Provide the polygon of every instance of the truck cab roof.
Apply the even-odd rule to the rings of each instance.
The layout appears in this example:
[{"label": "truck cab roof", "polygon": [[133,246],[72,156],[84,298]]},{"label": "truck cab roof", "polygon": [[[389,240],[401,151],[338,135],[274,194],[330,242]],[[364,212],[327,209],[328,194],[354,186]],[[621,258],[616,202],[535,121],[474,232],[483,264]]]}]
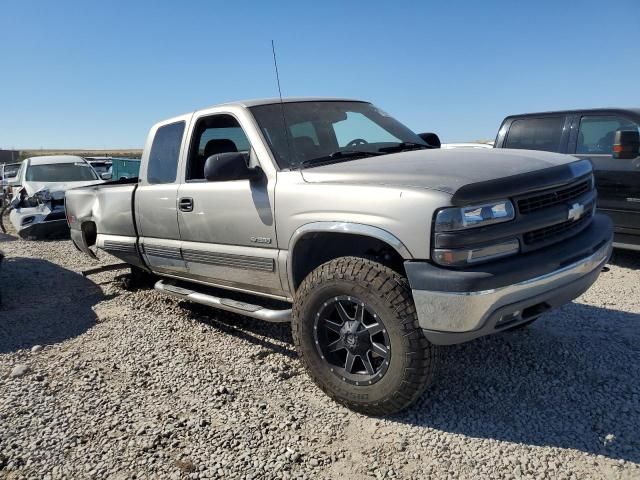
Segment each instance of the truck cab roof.
[{"label": "truck cab roof", "polygon": [[608,113],[606,114],[617,113],[621,114],[630,113],[633,115],[640,116],[640,108],[635,108],[603,107],[601,108],[579,109],[562,110],[552,111],[535,112],[520,114],[515,114],[505,117],[505,120],[513,118],[528,117],[550,116],[553,115],[587,114],[591,114]]},{"label": "truck cab roof", "polygon": [[272,98],[252,99],[229,102],[213,106],[213,107],[233,105],[244,107],[252,107],[256,106],[276,104],[281,102],[284,103],[307,102],[329,101],[336,102],[336,101],[353,102],[370,103],[362,100],[332,97],[285,97],[281,99],[277,97]]}]

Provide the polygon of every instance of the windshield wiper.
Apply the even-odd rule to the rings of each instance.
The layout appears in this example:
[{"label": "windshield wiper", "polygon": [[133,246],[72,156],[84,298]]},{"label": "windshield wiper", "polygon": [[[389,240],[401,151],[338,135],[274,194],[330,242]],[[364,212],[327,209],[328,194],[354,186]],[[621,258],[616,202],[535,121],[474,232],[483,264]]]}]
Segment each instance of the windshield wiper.
[{"label": "windshield wiper", "polygon": [[425,144],[413,142],[401,142],[395,145],[378,149],[379,152],[389,153],[393,152],[397,152],[409,150],[434,148]]},{"label": "windshield wiper", "polygon": [[317,164],[330,163],[346,159],[353,159],[370,157],[382,155],[384,154],[384,152],[376,151],[348,150],[339,150],[327,156],[319,157],[306,160],[300,163],[301,166],[308,166]]}]

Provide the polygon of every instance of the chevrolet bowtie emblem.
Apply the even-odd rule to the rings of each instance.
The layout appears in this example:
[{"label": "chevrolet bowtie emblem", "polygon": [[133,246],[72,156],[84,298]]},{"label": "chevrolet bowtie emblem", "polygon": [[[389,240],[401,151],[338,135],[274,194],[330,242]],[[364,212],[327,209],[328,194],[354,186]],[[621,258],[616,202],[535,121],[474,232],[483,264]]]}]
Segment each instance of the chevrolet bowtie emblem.
[{"label": "chevrolet bowtie emblem", "polygon": [[583,205],[579,203],[574,203],[571,207],[568,212],[568,220],[575,221],[577,221],[583,215],[584,211],[584,205]]}]

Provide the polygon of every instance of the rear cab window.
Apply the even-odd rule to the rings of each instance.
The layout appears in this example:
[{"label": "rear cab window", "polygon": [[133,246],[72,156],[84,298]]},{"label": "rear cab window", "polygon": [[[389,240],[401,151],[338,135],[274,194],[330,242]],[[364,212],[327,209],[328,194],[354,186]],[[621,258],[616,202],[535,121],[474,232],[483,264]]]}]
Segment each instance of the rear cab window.
[{"label": "rear cab window", "polygon": [[539,150],[554,152],[561,152],[561,144],[564,124],[565,120],[565,116],[553,116],[551,117],[521,118],[513,121],[510,126],[504,144],[504,148]]},{"label": "rear cab window", "polygon": [[157,129],[152,145],[149,156],[147,170],[147,182],[150,184],[162,184],[175,183],[177,176],[177,171],[181,145],[185,127],[185,121],[178,122],[163,126]]}]

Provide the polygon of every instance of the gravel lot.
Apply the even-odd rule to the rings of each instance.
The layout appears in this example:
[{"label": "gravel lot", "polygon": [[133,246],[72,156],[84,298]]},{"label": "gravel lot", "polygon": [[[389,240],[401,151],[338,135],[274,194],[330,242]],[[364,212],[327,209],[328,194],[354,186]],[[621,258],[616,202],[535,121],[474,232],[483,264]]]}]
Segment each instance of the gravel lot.
[{"label": "gravel lot", "polygon": [[[408,412],[381,420],[355,414],[331,402],[304,376],[292,346],[289,329],[165,298],[151,290],[124,291],[114,279],[120,272],[105,272],[86,279],[77,272],[98,265],[75,250],[70,241],[27,242],[0,235],[0,248],[8,255],[0,270],[0,284],[4,303],[0,310],[0,478],[484,478],[640,478],[640,255],[617,253],[608,272],[603,273],[595,286],[575,303],[544,317],[526,330],[486,338],[448,349],[436,385]],[[115,261],[103,254],[102,263]]]}]

